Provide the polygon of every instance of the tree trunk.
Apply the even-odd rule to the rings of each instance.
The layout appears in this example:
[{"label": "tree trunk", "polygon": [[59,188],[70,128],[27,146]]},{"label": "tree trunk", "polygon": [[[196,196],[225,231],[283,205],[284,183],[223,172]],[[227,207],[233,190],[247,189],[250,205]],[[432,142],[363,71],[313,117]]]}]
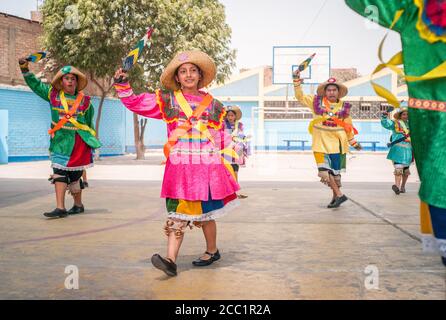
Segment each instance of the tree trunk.
[{"label": "tree trunk", "polygon": [[[107,78],[103,83],[108,83],[108,88],[106,88],[97,81],[93,73],[92,74],[91,72],[90,77],[94,84],[100,89],[101,93],[100,102],[98,108],[96,119],[95,132],[96,130],[96,137],[99,141],[99,131],[100,123],[102,112],[103,104],[108,93],[109,93],[113,86],[113,79],[111,79]],[[96,149],[95,152],[95,157],[94,155],[95,160],[100,160],[100,153],[99,149]]]},{"label": "tree trunk", "polygon": [[138,122],[138,116],[135,112],[133,114],[134,134],[134,138],[136,154],[136,160],[145,160],[145,153],[146,149],[144,143],[144,136],[145,128],[147,123],[147,119],[142,119]]},{"label": "tree trunk", "polygon": [[[102,93],[100,101],[98,108],[98,112],[97,113],[95,129],[96,133],[96,137],[99,141],[99,128],[102,110],[104,101],[106,96],[106,92],[102,91]],[[100,160],[100,153],[99,149],[95,149],[95,157],[94,155],[95,160]]]}]

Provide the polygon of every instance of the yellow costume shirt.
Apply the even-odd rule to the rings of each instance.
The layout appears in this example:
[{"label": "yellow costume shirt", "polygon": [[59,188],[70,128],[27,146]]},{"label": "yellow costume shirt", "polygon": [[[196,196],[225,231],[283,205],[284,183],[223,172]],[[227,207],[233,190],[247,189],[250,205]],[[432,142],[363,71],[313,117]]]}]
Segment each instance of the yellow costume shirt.
[{"label": "yellow costume shirt", "polygon": [[[310,124],[310,131],[312,134],[312,151],[327,154],[335,154],[339,153],[344,154],[348,152],[349,146],[355,143],[353,130],[347,133],[346,130],[345,125],[350,126],[352,125],[352,119],[346,109],[347,106],[341,101],[334,103],[329,103],[329,110],[320,111],[326,108],[322,103],[322,97],[304,94],[300,85],[295,85],[295,95],[297,100],[304,105],[311,109],[313,116],[313,120]],[[315,99],[321,99],[320,110],[315,110]],[[335,122],[332,117],[336,116],[340,119]],[[345,124],[344,126],[340,124],[340,122]],[[345,117],[339,115],[345,115]]]}]

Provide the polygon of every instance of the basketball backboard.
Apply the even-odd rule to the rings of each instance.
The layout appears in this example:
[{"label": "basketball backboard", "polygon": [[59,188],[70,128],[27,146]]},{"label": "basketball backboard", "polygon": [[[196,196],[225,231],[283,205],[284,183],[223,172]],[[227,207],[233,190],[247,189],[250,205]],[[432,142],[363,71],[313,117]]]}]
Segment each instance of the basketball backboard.
[{"label": "basketball backboard", "polygon": [[305,79],[303,83],[316,85],[326,81],[326,80],[330,78],[331,58],[331,46],[275,46],[273,49],[273,84],[292,84],[292,73],[300,64],[314,53],[316,53],[316,55],[307,69],[301,73],[301,78]]}]

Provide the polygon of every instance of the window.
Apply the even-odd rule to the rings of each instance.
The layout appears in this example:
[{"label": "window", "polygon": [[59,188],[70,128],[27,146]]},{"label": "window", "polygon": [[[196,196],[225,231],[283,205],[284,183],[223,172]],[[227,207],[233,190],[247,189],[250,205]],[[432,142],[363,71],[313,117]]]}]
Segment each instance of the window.
[{"label": "window", "polygon": [[371,104],[369,103],[361,103],[359,108],[361,112],[370,112],[371,108]]}]

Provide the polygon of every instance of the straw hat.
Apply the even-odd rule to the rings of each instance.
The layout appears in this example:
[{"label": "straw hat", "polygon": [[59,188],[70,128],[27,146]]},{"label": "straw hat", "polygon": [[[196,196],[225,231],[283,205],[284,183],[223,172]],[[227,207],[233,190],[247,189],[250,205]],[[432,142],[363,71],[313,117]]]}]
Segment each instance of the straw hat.
[{"label": "straw hat", "polygon": [[393,116],[395,120],[400,120],[401,118],[401,114],[404,112],[408,112],[408,109],[403,107],[404,108],[400,108]]},{"label": "straw hat", "polygon": [[331,78],[326,81],[327,82],[322,83],[318,86],[317,93],[318,96],[325,96],[325,90],[328,85],[335,85],[338,87],[339,91],[339,99],[340,99],[344,97],[348,94],[348,88],[344,85],[338,82],[337,81],[335,78]]},{"label": "straw hat", "polygon": [[242,117],[242,112],[240,108],[240,107],[233,105],[235,106],[227,106],[225,107],[226,111],[227,112],[231,111],[235,113],[236,119],[237,121],[241,119]]},{"label": "straw hat", "polygon": [[78,77],[77,90],[80,91],[84,89],[87,85],[88,81],[86,76],[81,72],[79,70],[72,66],[65,66],[59,70],[53,79],[51,83],[53,87],[59,90],[62,90],[61,81],[60,81],[64,75],[68,74],[72,74],[77,76]]},{"label": "straw hat", "polygon": [[216,67],[214,61],[205,53],[196,49],[191,51],[186,51],[178,53],[173,59],[167,66],[163,72],[161,76],[160,80],[162,84],[166,89],[175,91],[180,89],[179,85],[175,79],[175,74],[178,68],[182,65],[186,63],[190,63],[194,64],[199,67],[203,74],[202,78],[198,84],[199,89],[203,88],[210,84],[214,79],[216,75]]}]

